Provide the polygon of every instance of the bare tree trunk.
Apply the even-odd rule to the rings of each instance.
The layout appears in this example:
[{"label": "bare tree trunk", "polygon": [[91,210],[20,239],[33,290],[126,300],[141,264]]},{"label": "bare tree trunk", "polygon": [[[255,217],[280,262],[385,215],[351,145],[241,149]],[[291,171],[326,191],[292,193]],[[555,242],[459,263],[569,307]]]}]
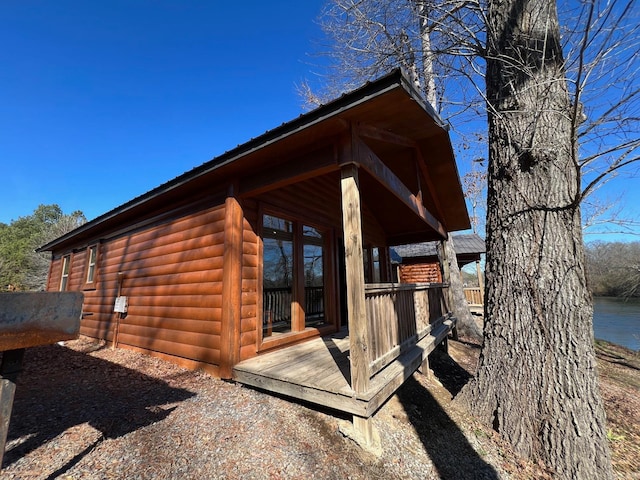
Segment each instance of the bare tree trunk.
[{"label": "bare tree trunk", "polygon": [[419,24],[419,33],[421,42],[422,52],[423,78],[424,84],[422,89],[425,95],[426,99],[437,112],[438,107],[435,81],[435,74],[433,64],[433,56],[429,26],[429,19],[428,0],[415,0],[417,12],[417,17]]},{"label": "bare tree trunk", "polygon": [[465,336],[470,337],[478,341],[482,339],[483,333],[474,320],[465,297],[463,284],[461,274],[457,262],[454,243],[450,235],[448,240],[442,242],[439,251],[440,261],[444,268],[444,281],[449,284],[448,293],[449,307],[457,319],[457,332]]},{"label": "bare tree trunk", "polygon": [[551,0],[489,0],[487,33],[488,55],[486,80],[489,115],[489,179],[488,192],[485,337],[477,376],[460,395],[473,412],[508,439],[520,454],[543,461],[555,471],[556,478],[571,479],[613,478],[606,436],[604,411],[598,388],[592,328],[592,302],[586,285],[584,256],[579,203],[580,179],[572,133],[571,110],[565,77],[555,2]]}]

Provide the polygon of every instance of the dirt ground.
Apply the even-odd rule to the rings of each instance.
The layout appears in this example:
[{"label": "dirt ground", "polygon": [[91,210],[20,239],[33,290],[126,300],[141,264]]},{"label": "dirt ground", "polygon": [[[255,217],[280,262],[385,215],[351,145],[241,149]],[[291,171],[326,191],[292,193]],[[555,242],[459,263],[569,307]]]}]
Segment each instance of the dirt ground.
[{"label": "dirt ground", "polygon": [[635,352],[613,344],[601,341],[596,341],[596,349],[600,379],[600,386],[604,401],[607,416],[609,445],[611,449],[614,469],[620,479],[640,479],[640,352]]},{"label": "dirt ground", "polygon": [[[450,357],[437,350],[430,359],[434,374],[431,378],[417,373],[377,412],[374,422],[381,438],[383,452],[379,457],[366,452],[339,432],[347,417],[218,379],[131,351],[110,349],[82,338],[71,343],[28,349],[18,385],[1,479],[332,479],[515,479],[550,478],[543,468],[516,457],[493,431],[478,424],[451,400],[473,374],[479,350],[476,344],[450,341]],[[598,344],[603,393],[608,409],[611,444],[616,470],[620,479],[640,478],[640,356],[607,344]]]}]

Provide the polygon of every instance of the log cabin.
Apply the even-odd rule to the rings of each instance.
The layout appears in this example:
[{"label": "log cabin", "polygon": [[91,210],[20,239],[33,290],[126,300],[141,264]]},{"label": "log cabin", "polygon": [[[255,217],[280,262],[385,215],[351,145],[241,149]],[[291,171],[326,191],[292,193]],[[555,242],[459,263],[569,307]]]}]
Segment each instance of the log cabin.
[{"label": "log cabin", "polygon": [[[440,260],[440,252],[441,242],[432,241],[396,246],[391,249],[391,258],[395,274],[393,278],[401,283],[438,283],[443,282],[442,264]],[[486,252],[485,241],[475,233],[469,234],[455,234],[448,237],[452,241],[456,255],[457,264],[462,276],[462,267],[472,262],[476,265],[477,286],[464,286],[464,295],[471,313],[475,315],[483,315],[484,307],[484,275],[480,266],[481,255]]]},{"label": "log cabin", "polygon": [[444,340],[455,323],[444,300],[445,283],[393,284],[389,250],[390,246],[447,238],[448,232],[470,228],[468,215],[446,125],[416,91],[399,69],[227,152],[118,207],[39,248],[52,254],[47,290],[82,291],[85,297],[80,333],[125,348],[134,349],[226,378],[352,414],[355,428],[367,444],[374,440],[370,417],[424,361],[433,347]]},{"label": "log cabin", "polygon": [[[395,246],[391,250],[391,258],[396,270],[395,278],[401,283],[443,282],[438,249],[441,242],[432,242],[434,241]],[[458,267],[459,269],[472,262],[478,263],[486,250],[485,241],[476,233],[470,234],[454,234],[449,237],[453,243]]]}]

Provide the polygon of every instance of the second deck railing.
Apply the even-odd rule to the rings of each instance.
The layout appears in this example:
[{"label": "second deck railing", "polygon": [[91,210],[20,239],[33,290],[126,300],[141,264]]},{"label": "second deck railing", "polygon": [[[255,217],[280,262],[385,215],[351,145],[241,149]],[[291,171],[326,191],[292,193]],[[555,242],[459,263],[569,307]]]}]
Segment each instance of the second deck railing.
[{"label": "second deck railing", "polygon": [[482,290],[478,287],[464,287],[464,294],[468,304],[473,305],[483,305],[483,294]]}]

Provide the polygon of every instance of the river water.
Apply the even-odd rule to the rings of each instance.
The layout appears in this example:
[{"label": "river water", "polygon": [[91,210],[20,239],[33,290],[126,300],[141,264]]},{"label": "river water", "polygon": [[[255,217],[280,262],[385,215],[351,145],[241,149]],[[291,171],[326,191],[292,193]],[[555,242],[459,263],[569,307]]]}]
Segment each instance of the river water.
[{"label": "river water", "polygon": [[636,298],[626,301],[620,298],[606,297],[594,297],[594,315],[593,322],[595,338],[605,340],[631,349],[636,351],[640,351],[640,298]]}]

